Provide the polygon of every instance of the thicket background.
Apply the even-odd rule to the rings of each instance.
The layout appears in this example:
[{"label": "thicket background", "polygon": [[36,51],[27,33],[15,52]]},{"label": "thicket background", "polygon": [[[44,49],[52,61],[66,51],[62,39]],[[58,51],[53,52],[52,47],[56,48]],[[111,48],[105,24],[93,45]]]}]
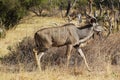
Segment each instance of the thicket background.
[{"label": "thicket background", "polygon": [[73,6],[72,9],[78,9],[82,11],[82,7],[83,9],[86,5],[87,7],[89,3],[93,3],[92,4],[94,8],[100,8],[99,3],[102,2],[102,6],[105,7],[107,7],[109,9],[113,8],[117,9],[119,8],[120,0],[0,0],[0,19],[1,25],[4,25],[5,29],[9,29],[15,26],[20,20],[21,19],[30,11],[34,12],[37,16],[44,16],[42,15],[47,16],[44,14],[42,14],[43,10],[46,10],[50,13],[46,15],[54,16],[55,10],[67,10],[70,2],[70,6]]}]

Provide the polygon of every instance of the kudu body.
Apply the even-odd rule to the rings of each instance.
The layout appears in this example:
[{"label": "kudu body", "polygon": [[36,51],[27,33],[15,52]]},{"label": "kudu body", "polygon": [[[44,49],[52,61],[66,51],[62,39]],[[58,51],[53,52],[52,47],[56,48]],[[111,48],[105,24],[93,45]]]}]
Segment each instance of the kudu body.
[{"label": "kudu body", "polygon": [[67,55],[67,67],[69,64],[70,54],[73,47],[75,47],[79,53],[83,58],[85,62],[85,66],[86,65],[88,70],[90,70],[90,69],[86,60],[85,56],[80,47],[79,48],[80,43],[87,41],[94,33],[95,31],[99,31],[98,32],[102,30],[102,27],[100,26],[95,22],[91,20],[91,24],[86,25],[81,28],[77,28],[75,25],[70,23],[71,24],[66,24],[62,26],[58,27],[49,28],[43,29],[40,30],[35,33],[34,37],[37,48],[39,54],[39,58],[37,58],[37,61],[39,61],[38,64],[39,62],[38,66],[40,66],[40,62],[41,58],[45,53],[44,52],[48,49],[52,47],[57,47],[66,45],[67,47],[66,53]]}]

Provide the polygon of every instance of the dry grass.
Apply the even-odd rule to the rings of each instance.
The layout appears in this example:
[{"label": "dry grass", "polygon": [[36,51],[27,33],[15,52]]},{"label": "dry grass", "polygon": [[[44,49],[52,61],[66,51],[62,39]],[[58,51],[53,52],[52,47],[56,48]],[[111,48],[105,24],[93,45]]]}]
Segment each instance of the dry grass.
[{"label": "dry grass", "polygon": [[[120,80],[120,72],[114,72],[114,69],[119,68],[119,66],[111,66],[111,63],[107,63],[103,64],[103,65],[105,69],[101,71],[97,71],[96,69],[102,68],[104,68],[100,66],[95,64],[98,61],[101,60],[101,57],[97,58],[92,56],[95,56],[93,55],[99,56],[101,56],[96,53],[97,54],[92,55],[88,60],[94,62],[94,64],[90,64],[90,66],[96,66],[91,68],[93,68],[93,71],[91,72],[86,71],[85,69],[86,69],[84,65],[83,65],[79,68],[73,67],[68,69],[64,67],[56,67],[58,66],[49,67],[44,71],[39,71],[37,70],[29,72],[30,71],[25,71],[22,67],[24,66],[20,65],[11,67],[7,66],[1,64],[1,61],[0,63],[0,80],[102,80]],[[64,24],[65,22],[64,20],[60,18],[50,17],[40,17],[32,16],[34,17],[29,16],[25,18],[20,22],[20,24],[15,27],[17,28],[7,31],[7,35],[5,39],[1,39],[0,42],[0,60],[2,59],[1,58],[9,53],[8,47],[13,46],[17,43],[22,41],[24,37],[31,36],[29,37],[33,37],[34,34],[36,30],[37,30],[44,27],[51,27],[56,25],[54,23],[60,24]],[[98,52],[99,54],[98,50],[103,50],[105,54],[105,52],[109,52],[109,48],[111,48],[112,47],[106,48],[109,46],[114,45],[115,45],[116,41],[111,38],[110,37],[110,42],[107,42],[107,41],[104,43],[100,45],[96,44],[98,42],[93,43],[95,46],[91,48],[88,46],[92,45],[90,44],[83,50],[88,53]],[[11,69],[15,69],[16,68],[20,68],[19,70],[15,72],[11,72]],[[107,50],[108,51],[104,51],[104,48]],[[88,58],[89,54],[87,54],[87,58]],[[105,46],[105,44],[106,42],[107,46]],[[104,47],[101,46],[104,44]],[[99,63],[102,64],[102,61]],[[115,36],[119,36],[118,34]],[[109,44],[112,43],[113,41],[113,44]],[[116,40],[118,39],[116,38],[115,38]],[[113,48],[113,49],[117,50],[114,48]],[[94,58],[95,60],[93,60]],[[96,59],[97,61],[95,61]],[[94,69],[95,68],[95,71]]]},{"label": "dry grass", "polygon": [[33,37],[35,31],[41,28],[42,27],[50,27],[55,26],[54,22],[55,23],[59,24],[57,25],[65,23],[62,19],[49,17],[43,17],[45,18],[41,17],[35,17],[37,16],[29,17],[31,16],[24,18],[20,23],[20,24],[15,27],[17,28],[7,31],[7,35],[5,39],[1,39],[0,42],[0,56],[3,56],[7,54],[8,52],[7,48],[9,45],[13,45],[18,42],[19,42],[25,37],[29,36]]},{"label": "dry grass", "polygon": [[119,80],[120,78],[120,74],[118,73],[110,73],[110,74],[103,72],[98,72],[100,73],[94,72],[86,72],[82,71],[77,74],[73,71],[69,69],[70,70],[62,69],[56,68],[58,69],[48,69],[44,71],[27,72],[21,71],[18,73],[2,72],[0,72],[0,80],[102,80],[100,79],[105,80]]}]

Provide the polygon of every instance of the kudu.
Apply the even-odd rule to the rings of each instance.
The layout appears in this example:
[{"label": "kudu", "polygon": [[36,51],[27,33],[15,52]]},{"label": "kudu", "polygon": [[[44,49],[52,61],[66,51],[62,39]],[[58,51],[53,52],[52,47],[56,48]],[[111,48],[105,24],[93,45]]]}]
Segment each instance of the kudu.
[{"label": "kudu", "polygon": [[[92,18],[91,21],[91,23],[82,27],[83,28],[78,28],[73,24],[71,23],[63,25],[59,27],[54,27],[50,28],[42,29],[36,32],[34,36],[35,42],[36,44],[39,57],[36,57],[38,67],[40,68],[40,63],[41,57],[45,54],[44,52],[50,48],[53,47],[57,47],[66,45],[67,47],[66,53],[67,55],[67,67],[69,64],[70,54],[73,47],[77,49],[77,50],[84,60],[88,70],[90,71],[90,69],[87,62],[84,54],[79,46],[80,46],[80,44],[88,40],[94,33],[95,32],[97,31],[98,32],[103,30],[102,26],[98,25],[98,22],[97,24],[96,19]],[[37,53],[34,48],[34,51],[37,55]]]}]

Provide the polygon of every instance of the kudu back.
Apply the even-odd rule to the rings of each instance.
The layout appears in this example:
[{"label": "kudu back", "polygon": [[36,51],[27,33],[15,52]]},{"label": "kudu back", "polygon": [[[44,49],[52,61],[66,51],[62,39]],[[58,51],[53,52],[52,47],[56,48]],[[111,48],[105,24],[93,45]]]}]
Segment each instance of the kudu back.
[{"label": "kudu back", "polygon": [[[103,30],[102,26],[98,25],[98,22],[97,24],[96,19],[92,18],[90,21],[90,23],[86,25],[81,28],[77,28],[74,24],[71,23],[67,24],[57,27],[47,28],[39,30],[35,33],[34,37],[38,52],[39,56],[37,59],[38,62],[36,63],[40,63],[41,58],[45,53],[45,51],[52,47],[58,47],[66,45],[67,47],[67,52],[66,50],[67,58],[67,67],[69,64],[70,54],[73,47],[75,47],[79,53],[83,58],[85,62],[85,66],[86,65],[88,70],[90,70],[90,69],[87,62],[84,54],[79,46],[80,44],[81,43],[86,41],[92,37],[92,35],[96,32],[101,32]],[[40,64],[37,65],[40,66]]]}]

